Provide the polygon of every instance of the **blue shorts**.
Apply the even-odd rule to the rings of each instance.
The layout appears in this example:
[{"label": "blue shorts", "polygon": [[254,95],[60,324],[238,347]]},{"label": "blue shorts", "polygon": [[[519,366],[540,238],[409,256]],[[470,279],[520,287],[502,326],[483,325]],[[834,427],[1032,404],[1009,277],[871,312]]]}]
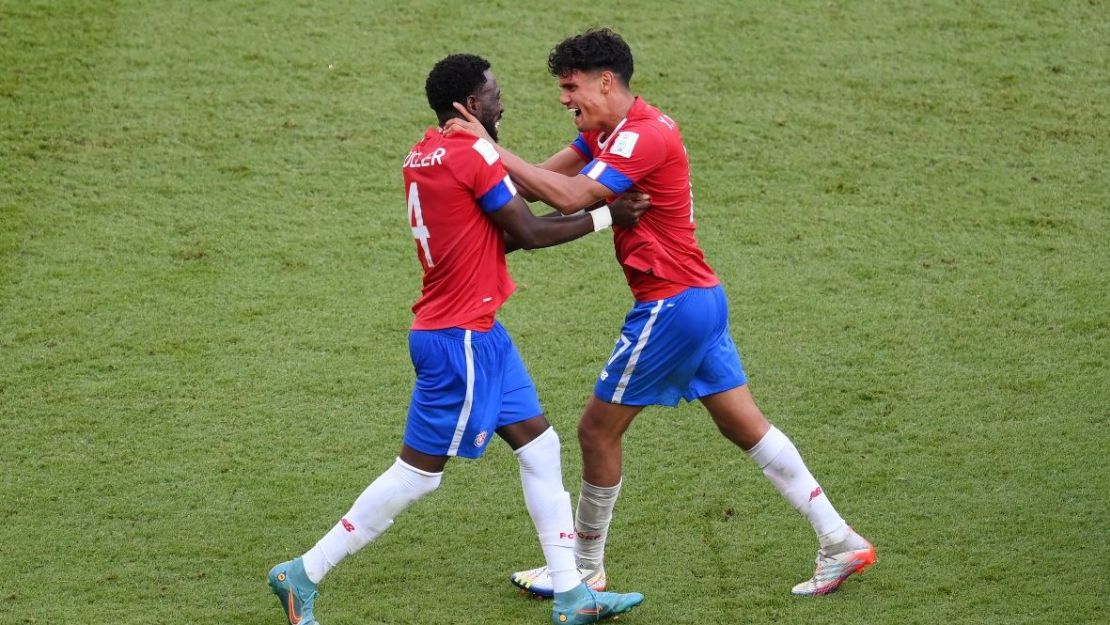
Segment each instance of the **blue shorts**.
[{"label": "blue shorts", "polygon": [[489,332],[480,332],[455,328],[440,330],[412,330],[409,335],[410,353],[416,375],[403,442],[415,450],[431,455],[476,458],[482,455],[497,428],[541,415],[542,411],[535,387],[511,338],[498,321]]},{"label": "blue shorts", "polygon": [[628,313],[613,353],[595,384],[595,396],[610,403],[636,406],[659,405],[676,406],[681,398],[689,401],[738,387],[747,383],[738,351],[729,333],[728,306],[723,288],[719,285],[711,288],[690,288],[670,298],[648,302],[637,302]]}]

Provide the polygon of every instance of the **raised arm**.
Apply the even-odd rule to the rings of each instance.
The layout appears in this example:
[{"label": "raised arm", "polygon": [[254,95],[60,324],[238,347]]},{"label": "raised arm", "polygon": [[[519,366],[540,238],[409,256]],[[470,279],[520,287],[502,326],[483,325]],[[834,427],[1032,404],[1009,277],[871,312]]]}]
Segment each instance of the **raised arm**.
[{"label": "raised arm", "polygon": [[577,174],[587,162],[579,153],[570,147],[565,147],[539,165],[540,168],[568,176],[573,176]]},{"label": "raised arm", "polygon": [[[579,172],[586,162],[577,152],[569,147],[567,147],[554,154],[545,161],[539,165],[540,168],[568,176],[573,176]],[[518,190],[527,201],[543,201],[538,195],[526,186],[522,181],[515,180]]]},{"label": "raised arm", "polygon": [[[507,170],[517,185],[524,190],[525,195],[538,199],[567,215],[591,206],[613,194],[609,188],[582,174],[572,176],[533,165],[492,140],[479,121],[464,108],[456,103],[456,108],[467,119],[451,118],[444,126],[444,133],[464,131],[486,139],[495,146]],[[565,171],[569,170],[569,158],[561,152],[546,161]],[[574,152],[567,147],[564,151]]]}]

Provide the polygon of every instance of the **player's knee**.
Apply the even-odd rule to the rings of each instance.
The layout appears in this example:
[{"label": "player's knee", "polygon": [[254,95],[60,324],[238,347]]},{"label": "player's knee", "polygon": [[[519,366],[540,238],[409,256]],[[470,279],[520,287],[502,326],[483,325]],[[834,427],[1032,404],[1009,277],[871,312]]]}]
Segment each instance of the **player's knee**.
[{"label": "player's knee", "polygon": [[583,451],[598,449],[603,449],[612,444],[620,438],[619,434],[616,435],[603,425],[593,420],[583,418],[579,423],[577,431],[580,446]]},{"label": "player's knee", "polygon": [[437,474],[434,478],[422,481],[420,485],[415,489],[414,493],[417,499],[422,498],[436,490],[440,486],[442,479],[442,474]]},{"label": "player's knee", "polygon": [[770,424],[757,408],[751,411],[744,411],[722,417],[715,416],[714,421],[721,434],[735,444],[747,450],[756,444],[770,428]]},{"label": "player's knee", "polygon": [[526,472],[537,472],[548,466],[557,466],[560,460],[560,440],[554,429],[549,427],[537,437],[520,448],[514,451],[522,470]]},{"label": "player's knee", "polygon": [[442,481],[443,472],[429,472],[418,469],[398,459],[390,469],[394,474],[398,481],[403,485],[404,493],[411,503],[429,494],[438,488]]}]

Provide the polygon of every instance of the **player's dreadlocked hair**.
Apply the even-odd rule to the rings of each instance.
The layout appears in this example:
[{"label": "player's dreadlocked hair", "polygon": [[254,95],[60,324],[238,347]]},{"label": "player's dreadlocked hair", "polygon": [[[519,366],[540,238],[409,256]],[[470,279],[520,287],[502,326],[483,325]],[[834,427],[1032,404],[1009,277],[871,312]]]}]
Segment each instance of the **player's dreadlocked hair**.
[{"label": "player's dreadlocked hair", "polygon": [[630,48],[620,35],[607,28],[589,30],[579,35],[565,39],[554,47],[548,58],[548,69],[553,76],[559,77],[576,70],[580,71],[611,70],[625,86],[629,85],[633,72],[633,58]]},{"label": "player's dreadlocked hair", "polygon": [[471,54],[452,54],[439,61],[433,68],[427,78],[425,88],[430,107],[439,115],[454,112],[453,102],[465,103],[467,97],[474,94],[485,82],[484,72],[490,68],[490,63],[481,57]]}]

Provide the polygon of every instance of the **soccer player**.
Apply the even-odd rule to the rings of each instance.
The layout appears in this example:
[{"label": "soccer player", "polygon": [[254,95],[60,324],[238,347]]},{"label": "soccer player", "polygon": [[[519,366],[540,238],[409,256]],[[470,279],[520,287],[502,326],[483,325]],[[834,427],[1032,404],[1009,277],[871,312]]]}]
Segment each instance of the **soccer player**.
[{"label": "soccer player", "polygon": [[[622,483],[621,462],[622,436],[638,413],[647,405],[675,406],[680,399],[701,401],[722,434],[745,452],[779,491],[811,524],[819,540],[814,577],[793,587],[795,595],[822,595],[833,591],[847,578],[875,562],[873,545],[848,526],[806,466],[790,438],[769,423],[752,398],[736,347],[730,335],[726,295],[695,240],[695,218],[687,154],[677,122],[629,91],[634,62],[629,47],[619,35],[607,29],[588,31],[560,42],[549,55],[548,70],[559,82],[561,103],[573,114],[578,138],[537,167],[498,145],[497,150],[521,192],[568,213],[633,189],[649,195],[651,204],[635,228],[613,227],[614,246],[635,300],[625,320],[615,347],[599,376],[577,427],[583,461],[582,488],[576,512],[576,560],[583,578],[592,588],[605,588],[604,553],[611,517]],[[553,594],[549,566],[511,574],[513,583],[543,597]],[[472,118],[450,121],[444,132],[476,128]]]},{"label": "soccer player", "polygon": [[464,102],[464,110],[480,123],[485,139],[462,133],[444,135],[439,128],[429,128],[402,163],[409,223],[423,272],[423,292],[413,308],[415,317],[408,339],[416,376],[399,458],[358,497],[349,511],[306,554],[273,567],[267,579],[292,625],[313,625],[317,586],[332,568],[386,531],[398,514],[438,487],[449,457],[479,458],[495,433],[508,443],[518,459],[526,506],[537,530],[554,591],[553,622],[559,625],[590,623],[631,610],[644,599],[639,593],[622,594],[594,591],[582,583],[573,555],[574,532],[570,498],[562,483],[559,439],[543,414],[533,383],[507,331],[495,319],[495,313],[515,289],[505,263],[506,248],[535,248],[559,244],[615,224],[632,228],[648,203],[628,200],[588,213],[535,217],[515,190],[492,143],[503,111],[498,85],[487,61],[471,54],[449,55],[434,66],[426,80],[426,95],[441,124],[456,114],[451,102]]}]

